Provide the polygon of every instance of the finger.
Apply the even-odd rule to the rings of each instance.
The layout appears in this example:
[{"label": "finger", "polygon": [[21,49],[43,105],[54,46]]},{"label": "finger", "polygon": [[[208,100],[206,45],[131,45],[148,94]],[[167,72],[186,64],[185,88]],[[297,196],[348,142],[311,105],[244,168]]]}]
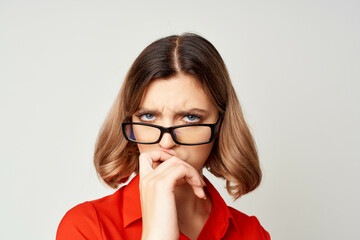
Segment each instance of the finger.
[{"label": "finger", "polygon": [[171,170],[168,169],[171,168],[174,166],[177,167],[175,166],[185,165],[189,170],[193,172],[189,177],[184,178],[186,182],[187,182],[191,185],[198,186],[204,186],[206,185],[205,182],[200,175],[197,170],[192,167],[191,165],[184,161],[174,156],[169,159],[165,160],[167,161],[163,163],[155,170],[159,173],[165,171],[167,172],[165,174],[167,175],[168,173],[171,174]]},{"label": "finger", "polygon": [[188,182],[190,185],[199,186],[204,186],[205,184],[204,180],[202,178],[196,169],[194,169],[191,165],[184,161],[174,156],[164,162],[160,165],[156,170],[157,173],[166,172],[163,174],[167,175],[171,175],[172,169],[174,167],[185,167],[188,169],[185,171],[192,171],[190,172],[193,173],[186,177],[184,177],[184,181]]},{"label": "finger", "polygon": [[206,195],[203,187],[200,187],[192,186],[194,192],[196,196],[197,196],[202,199],[206,199]]},{"label": "finger", "polygon": [[184,179],[192,188],[195,195],[200,198],[205,198],[205,192],[203,186],[204,186],[201,181],[201,177],[199,173],[192,167],[185,166],[185,168],[179,167],[177,167],[173,170],[173,174],[178,177]]},{"label": "finger", "polygon": [[174,190],[175,186],[180,185],[186,182],[192,187],[195,194],[197,196],[200,198],[205,198],[205,193],[203,187],[204,186],[203,181],[199,173],[192,166],[185,162],[174,157],[169,159],[158,167],[155,171],[157,172],[158,178],[164,181],[169,183],[170,190]]},{"label": "finger", "polygon": [[164,161],[170,158],[172,155],[162,151],[154,151],[150,152],[147,152],[140,154],[139,159],[139,171],[140,175],[144,176],[153,171],[153,166],[155,162]]}]

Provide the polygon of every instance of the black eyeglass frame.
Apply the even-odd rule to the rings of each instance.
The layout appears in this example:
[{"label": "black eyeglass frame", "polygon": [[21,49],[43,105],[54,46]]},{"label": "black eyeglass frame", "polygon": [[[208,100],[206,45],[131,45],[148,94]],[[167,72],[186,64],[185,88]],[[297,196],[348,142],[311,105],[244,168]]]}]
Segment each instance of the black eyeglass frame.
[{"label": "black eyeglass frame", "polygon": [[[220,115],[216,123],[212,124],[188,124],[180,125],[169,127],[168,128],[157,125],[147,123],[127,122],[123,122],[122,125],[122,131],[124,136],[126,140],[137,143],[142,144],[153,144],[158,143],[160,142],[162,138],[164,133],[170,133],[171,136],[174,142],[181,145],[191,146],[198,145],[206,144],[212,142],[216,136],[218,131],[217,125],[218,125],[222,116]],[[195,126],[206,126],[211,128],[211,135],[209,140],[204,142],[198,143],[182,143],[176,140],[176,137],[174,133],[174,130],[178,128],[187,127],[192,127]],[[158,140],[153,142],[141,142],[128,138],[126,134],[126,130],[125,129],[127,125],[140,125],[153,127],[158,129],[161,131]]]}]

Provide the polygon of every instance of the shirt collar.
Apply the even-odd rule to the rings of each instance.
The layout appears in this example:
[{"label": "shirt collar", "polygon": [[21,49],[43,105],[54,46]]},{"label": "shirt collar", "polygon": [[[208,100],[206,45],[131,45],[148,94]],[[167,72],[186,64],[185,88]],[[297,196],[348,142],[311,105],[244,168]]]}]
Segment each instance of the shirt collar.
[{"label": "shirt collar", "polygon": [[226,233],[228,229],[230,222],[230,218],[234,222],[234,218],[229,209],[229,208],[221,196],[216,189],[206,177],[204,177],[206,184],[206,189],[211,199],[212,203],[211,212],[209,218],[204,227],[202,232],[206,233],[210,233],[209,237],[211,237],[207,239],[222,239]]},{"label": "shirt collar", "polygon": [[139,174],[138,174],[124,187],[123,202],[123,220],[124,226],[125,228],[132,223],[137,220],[142,218],[141,205],[140,199],[139,182]]},{"label": "shirt collar", "polygon": [[[206,189],[211,199],[212,203],[211,212],[209,218],[204,227],[205,230],[208,226],[211,233],[213,230],[214,226],[216,226],[216,235],[218,235],[219,239],[224,236],[229,226],[229,221],[231,218],[234,223],[234,218],[229,209],[227,205],[221,196],[215,188],[205,176],[204,178],[206,185]],[[124,187],[123,204],[123,222],[125,228],[142,217],[140,197],[139,184],[139,173]]]}]

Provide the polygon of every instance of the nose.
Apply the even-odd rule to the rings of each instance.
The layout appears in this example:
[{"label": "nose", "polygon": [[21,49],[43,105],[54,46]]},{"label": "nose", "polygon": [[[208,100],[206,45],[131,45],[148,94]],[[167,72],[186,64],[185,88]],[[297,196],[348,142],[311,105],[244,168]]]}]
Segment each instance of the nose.
[{"label": "nose", "polygon": [[159,143],[159,145],[163,148],[170,149],[174,146],[176,145],[176,144],[173,139],[171,135],[172,134],[165,132],[167,133],[164,133]]}]

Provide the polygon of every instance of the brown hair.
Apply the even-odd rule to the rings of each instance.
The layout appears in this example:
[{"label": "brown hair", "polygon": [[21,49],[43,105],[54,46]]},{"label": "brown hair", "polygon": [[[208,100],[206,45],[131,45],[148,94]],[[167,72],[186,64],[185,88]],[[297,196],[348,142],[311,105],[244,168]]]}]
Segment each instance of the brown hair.
[{"label": "brown hair", "polygon": [[255,143],[244,119],[242,111],[225,65],[219,53],[209,41],[195,34],[187,33],[179,36],[175,35],[159,39],[144,49],[132,65],[127,75],[120,91],[99,133],[94,154],[94,163],[98,174],[104,182],[113,188],[117,188],[119,184],[127,181],[130,175],[134,172],[138,173],[138,160],[139,154],[136,144],[126,141],[121,131],[121,122],[129,121],[139,106],[144,92],[152,80],[160,78],[166,79],[180,73],[193,75],[202,85],[205,92],[223,116],[219,134],[214,143],[211,153],[204,166],[215,176],[225,178],[228,192],[236,199],[253,190],[260,184],[262,175],[258,159]]}]

